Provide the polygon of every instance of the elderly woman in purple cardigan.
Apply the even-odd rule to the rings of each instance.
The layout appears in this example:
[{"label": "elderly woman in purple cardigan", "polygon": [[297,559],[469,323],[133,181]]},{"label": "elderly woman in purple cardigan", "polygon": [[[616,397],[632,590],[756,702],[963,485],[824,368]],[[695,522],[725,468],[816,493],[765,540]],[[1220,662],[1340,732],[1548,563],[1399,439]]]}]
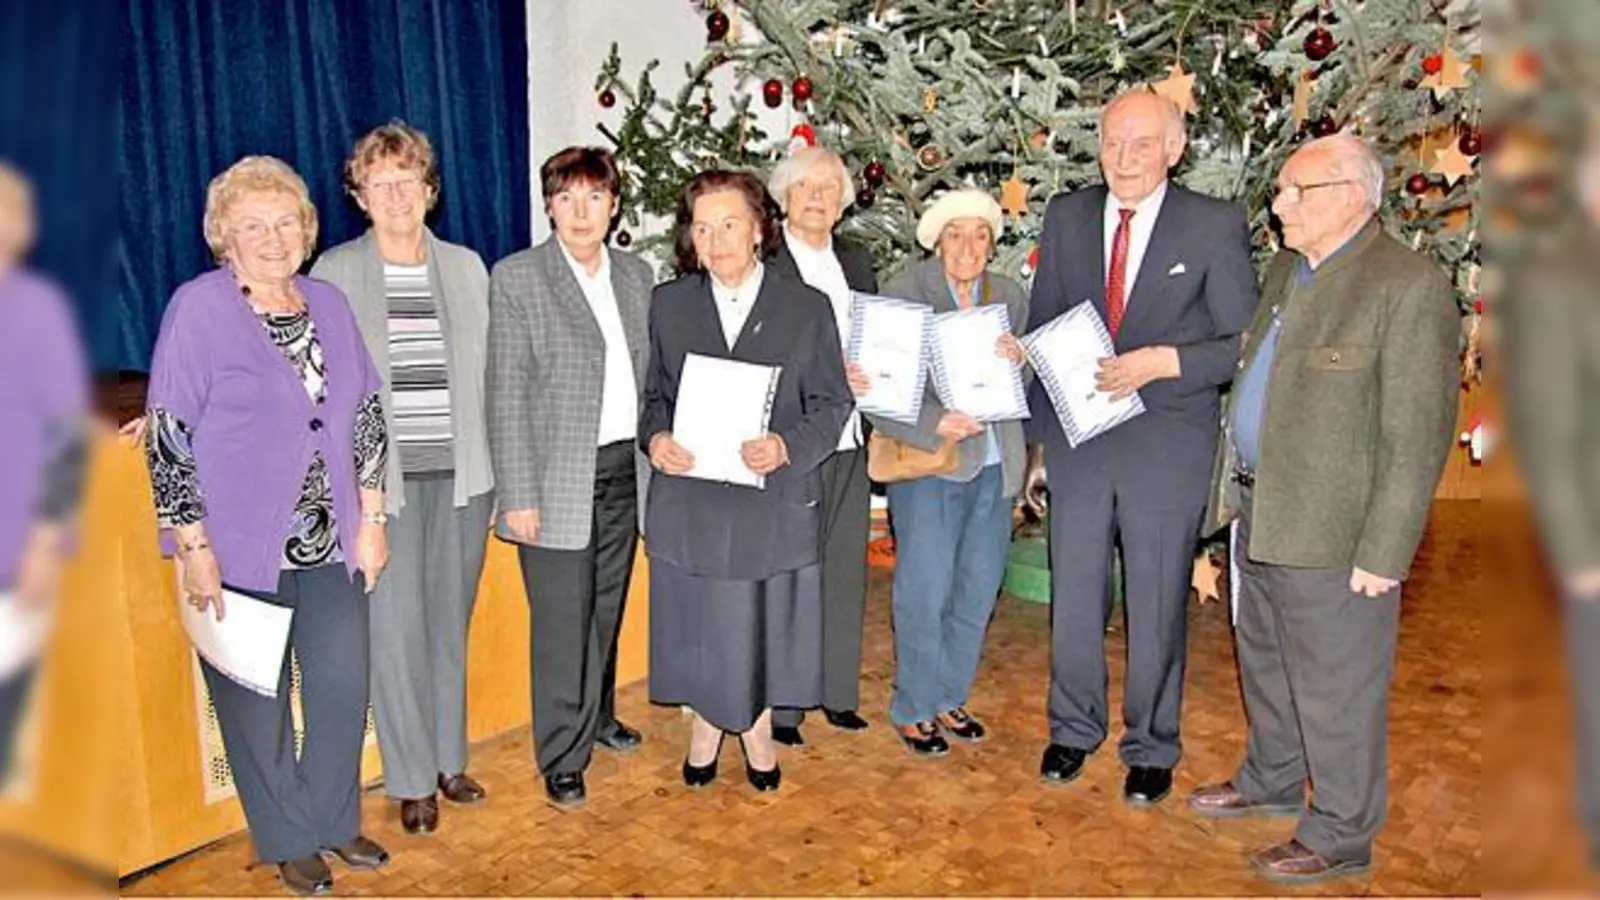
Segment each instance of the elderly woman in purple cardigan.
[{"label": "elderly woman in purple cardigan", "polygon": [[164,552],[176,555],[184,601],[223,618],[229,596],[241,595],[293,609],[289,643],[299,664],[306,736],[297,761],[291,720],[288,653],[272,699],[253,692],[201,661],[236,785],[259,857],[276,863],[285,885],[298,893],[324,893],[333,886],[324,851],[357,868],[378,868],[389,859],[383,848],[359,833],[359,771],[368,695],[368,614],[364,593],[371,591],[387,559],[383,494],[387,439],[379,395],[381,382],[344,296],[335,287],[297,274],[316,238],[317,219],[302,179],[287,164],[270,157],[245,157],[212,181],[208,190],[203,232],[221,266],[180,286],[166,309],[152,363],[146,444]]}]

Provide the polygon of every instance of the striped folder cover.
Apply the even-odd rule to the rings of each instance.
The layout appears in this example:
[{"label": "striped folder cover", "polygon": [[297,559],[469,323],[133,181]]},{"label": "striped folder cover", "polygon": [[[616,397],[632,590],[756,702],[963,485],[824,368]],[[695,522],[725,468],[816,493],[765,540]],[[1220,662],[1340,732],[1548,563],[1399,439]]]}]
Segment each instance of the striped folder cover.
[{"label": "striped folder cover", "polygon": [[1070,445],[1075,448],[1109,429],[1143,413],[1146,408],[1137,392],[1122,401],[1112,402],[1109,395],[1096,389],[1095,380],[1099,358],[1115,356],[1115,349],[1108,330],[1091,302],[1084,301],[1020,339],[1037,376],[1045,387]]},{"label": "striped folder cover", "polygon": [[[1008,310],[1004,305],[994,304],[953,311],[934,316],[930,328],[930,364],[934,378],[936,394],[945,408],[964,412],[983,423],[1027,419],[1029,415],[1025,388],[1019,370],[993,351],[994,342],[1002,335],[1012,333]],[[948,370],[952,367],[946,360],[947,348],[958,342],[970,342],[979,337],[984,337],[983,357],[962,360],[968,383],[958,385]]]},{"label": "striped folder cover", "polygon": [[[862,413],[913,426],[918,423],[926,387],[929,344],[928,328],[932,318],[932,309],[923,303],[857,292],[852,295],[851,318],[847,356],[853,362],[862,363],[863,352],[872,357],[872,348],[864,346],[868,330],[867,319],[871,319],[873,328],[889,328],[916,346],[916,360],[914,372],[873,371],[870,358],[866,365],[868,376],[876,382],[898,377],[910,377],[911,381],[892,390],[874,390],[864,397],[857,398],[857,408]],[[884,363],[895,361],[891,355]]]}]

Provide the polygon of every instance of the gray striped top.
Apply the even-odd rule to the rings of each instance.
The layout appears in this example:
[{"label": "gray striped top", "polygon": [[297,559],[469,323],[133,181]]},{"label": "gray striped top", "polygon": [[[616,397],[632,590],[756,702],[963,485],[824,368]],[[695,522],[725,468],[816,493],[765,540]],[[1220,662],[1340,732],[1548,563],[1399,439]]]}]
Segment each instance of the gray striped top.
[{"label": "gray striped top", "polygon": [[454,461],[450,390],[444,339],[426,265],[407,266],[384,263],[385,292],[388,308],[389,351],[391,372],[392,430],[404,474],[453,472]]}]

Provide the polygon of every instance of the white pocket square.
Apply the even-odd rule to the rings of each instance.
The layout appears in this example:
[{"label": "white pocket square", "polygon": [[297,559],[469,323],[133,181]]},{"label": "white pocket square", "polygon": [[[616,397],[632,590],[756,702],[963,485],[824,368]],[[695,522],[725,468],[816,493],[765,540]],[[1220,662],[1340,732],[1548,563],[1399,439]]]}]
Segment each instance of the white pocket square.
[{"label": "white pocket square", "polygon": [[1172,266],[1168,273],[1169,277],[1185,274],[1187,270],[1185,264],[1182,262],[1178,262]]}]

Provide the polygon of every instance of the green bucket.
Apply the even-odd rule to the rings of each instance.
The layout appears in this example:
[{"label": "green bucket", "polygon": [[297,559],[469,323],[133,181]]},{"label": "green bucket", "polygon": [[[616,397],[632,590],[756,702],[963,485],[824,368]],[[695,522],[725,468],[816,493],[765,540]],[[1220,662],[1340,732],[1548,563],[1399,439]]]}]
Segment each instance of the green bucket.
[{"label": "green bucket", "polygon": [[[1025,524],[1015,530],[1002,590],[1018,599],[1030,602],[1048,604],[1051,596],[1051,579],[1048,524]],[[1114,550],[1111,570],[1113,605],[1119,605],[1122,597],[1122,580],[1120,554]]]}]

